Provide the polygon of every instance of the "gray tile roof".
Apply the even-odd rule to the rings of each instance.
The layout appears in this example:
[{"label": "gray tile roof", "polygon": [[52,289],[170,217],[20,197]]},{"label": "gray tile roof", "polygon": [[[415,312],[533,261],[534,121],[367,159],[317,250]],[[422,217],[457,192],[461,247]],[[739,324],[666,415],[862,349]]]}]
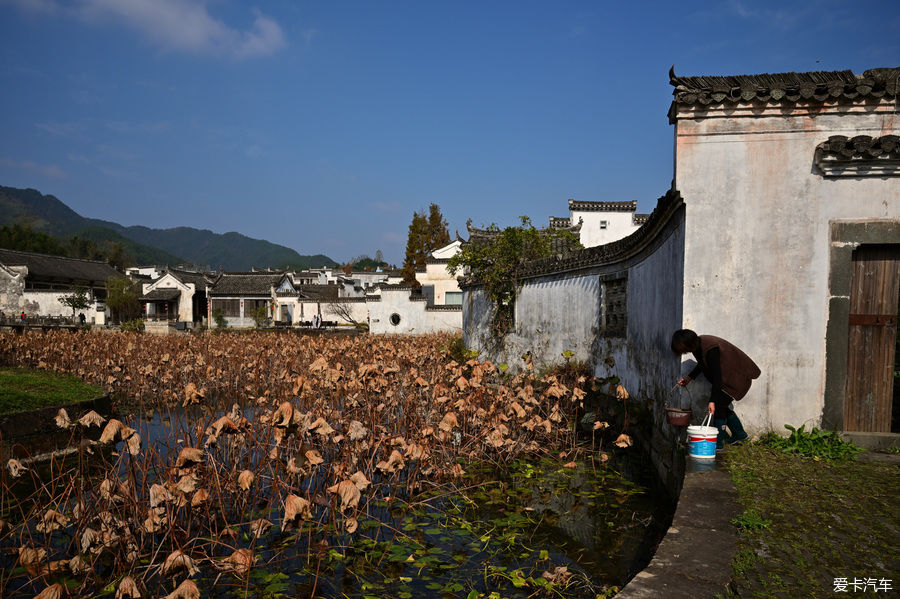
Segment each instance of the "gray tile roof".
[{"label": "gray tile roof", "polygon": [[577,201],[573,199],[568,199],[569,210],[580,211],[593,211],[612,212],[635,211],[637,207],[637,200],[628,201],[612,202],[588,201]]},{"label": "gray tile roof", "polygon": [[669,71],[670,83],[673,87],[674,104],[683,105],[709,105],[751,103],[792,103],[800,101],[815,103],[863,98],[897,97],[900,86],[900,68],[883,68],[866,70],[859,76],[848,70],[798,73],[794,72],[750,75],[677,77],[673,68]]},{"label": "gray tile roof", "polygon": [[284,272],[256,272],[254,273],[223,273],[210,290],[210,296],[270,296],[272,287],[277,285],[282,279]]},{"label": "gray tile roof", "polygon": [[75,283],[104,283],[107,279],[115,277],[123,277],[123,274],[105,262],[56,256],[5,249],[0,249],[0,264],[11,266],[25,265],[28,269],[27,279],[31,280],[60,281],[69,281]]},{"label": "gray tile roof", "polygon": [[150,291],[146,294],[140,297],[140,301],[172,301],[178,299],[181,293],[179,289],[169,288],[158,288]]}]

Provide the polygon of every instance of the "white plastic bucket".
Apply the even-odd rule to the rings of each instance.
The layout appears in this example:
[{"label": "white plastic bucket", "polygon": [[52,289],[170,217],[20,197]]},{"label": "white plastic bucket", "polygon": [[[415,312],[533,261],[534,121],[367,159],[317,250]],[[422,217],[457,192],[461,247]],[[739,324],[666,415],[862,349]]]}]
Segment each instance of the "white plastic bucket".
[{"label": "white plastic bucket", "polygon": [[716,446],[718,434],[718,430],[714,427],[704,425],[710,421],[708,416],[703,425],[692,425],[687,428],[687,434],[689,445],[689,457],[701,460],[714,460],[716,453]]}]

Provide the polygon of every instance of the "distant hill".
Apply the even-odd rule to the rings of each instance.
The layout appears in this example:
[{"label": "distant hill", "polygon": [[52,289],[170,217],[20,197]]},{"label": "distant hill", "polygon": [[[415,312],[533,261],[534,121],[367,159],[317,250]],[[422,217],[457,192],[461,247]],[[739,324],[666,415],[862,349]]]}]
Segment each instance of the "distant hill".
[{"label": "distant hill", "polygon": [[44,195],[33,189],[20,189],[0,186],[0,225],[27,224],[35,230],[58,236],[76,235],[97,241],[112,241],[120,243],[126,251],[143,264],[173,265],[186,262],[234,271],[247,270],[253,267],[300,268],[336,266],[336,262],[324,255],[301,255],[292,249],[263,240],[254,239],[235,232],[220,234],[188,227],[178,227],[170,229],[153,229],[141,226],[126,227],[114,222],[82,217],[53,195]]}]

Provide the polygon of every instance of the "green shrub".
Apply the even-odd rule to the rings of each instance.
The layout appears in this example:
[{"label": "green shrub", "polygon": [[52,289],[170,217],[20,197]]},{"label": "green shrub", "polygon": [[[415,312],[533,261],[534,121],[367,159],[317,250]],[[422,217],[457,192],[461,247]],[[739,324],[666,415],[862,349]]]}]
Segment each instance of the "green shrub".
[{"label": "green shrub", "polygon": [[785,428],[791,431],[790,436],[784,438],[772,432],[762,438],[762,443],[785,453],[800,455],[806,457],[831,459],[833,460],[849,458],[863,450],[852,443],[844,441],[835,431],[822,431],[815,427],[809,431],[805,431],[805,424],[798,429],[790,425],[784,424]]},{"label": "green shrub", "polygon": [[136,319],[124,322],[120,325],[120,330],[125,331],[142,333],[145,329],[145,325],[143,319]]},{"label": "green shrub", "polygon": [[223,328],[227,327],[227,321],[221,308],[214,308],[212,311],[212,316],[213,320],[218,328]]}]

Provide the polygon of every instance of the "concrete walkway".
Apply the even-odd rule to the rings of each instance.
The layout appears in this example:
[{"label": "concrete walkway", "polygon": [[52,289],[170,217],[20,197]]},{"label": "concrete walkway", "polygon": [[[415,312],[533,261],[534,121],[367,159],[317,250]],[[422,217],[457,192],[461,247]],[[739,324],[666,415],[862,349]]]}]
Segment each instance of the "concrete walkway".
[{"label": "concrete walkway", "polygon": [[737,531],[730,521],[742,511],[737,499],[737,493],[730,475],[718,461],[705,463],[688,458],[687,471],[672,524],[659,546],[650,564],[616,595],[616,599],[653,598],[711,598],[724,591],[731,578],[733,557],[736,551]]}]

